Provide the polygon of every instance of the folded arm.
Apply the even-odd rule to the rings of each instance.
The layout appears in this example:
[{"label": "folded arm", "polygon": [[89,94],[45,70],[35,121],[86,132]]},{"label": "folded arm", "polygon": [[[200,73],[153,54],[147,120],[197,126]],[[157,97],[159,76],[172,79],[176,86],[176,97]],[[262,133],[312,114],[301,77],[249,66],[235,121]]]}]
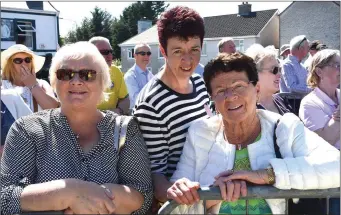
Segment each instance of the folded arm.
[{"label": "folded arm", "polygon": [[340,156],[339,151],[332,146],[322,138],[315,133],[306,128],[300,120],[293,114],[285,114],[282,118],[276,130],[277,142],[281,153],[284,158],[282,159],[271,159],[270,163],[274,170],[276,177],[276,182],[274,186],[280,189],[320,189],[335,188],[340,186]]}]

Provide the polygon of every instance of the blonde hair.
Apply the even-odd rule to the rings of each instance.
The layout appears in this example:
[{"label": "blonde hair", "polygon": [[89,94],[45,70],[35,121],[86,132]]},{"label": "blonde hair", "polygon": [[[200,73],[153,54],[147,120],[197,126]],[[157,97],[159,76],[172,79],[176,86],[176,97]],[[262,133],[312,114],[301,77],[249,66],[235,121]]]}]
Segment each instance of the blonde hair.
[{"label": "blonde hair", "polygon": [[96,47],[96,46],[89,42],[82,41],[80,42],[72,43],[64,46],[59,49],[55,55],[52,61],[49,74],[50,74],[50,83],[54,90],[56,89],[56,83],[57,79],[56,75],[56,71],[61,68],[69,61],[75,60],[78,61],[85,61],[94,64],[97,69],[96,70],[98,75],[96,76],[100,78],[100,85],[102,92],[102,94],[99,102],[106,101],[108,100],[109,93],[104,92],[110,87],[111,83],[109,68],[105,60]]},{"label": "blonde hair", "polygon": [[338,50],[329,49],[325,49],[318,52],[314,55],[310,64],[308,67],[308,74],[307,81],[307,85],[313,88],[317,87],[320,82],[320,78],[317,74],[316,72],[317,68],[322,68],[328,65],[335,56],[340,56],[340,51]]},{"label": "blonde hair", "polygon": [[275,48],[271,46],[268,46],[264,48],[262,45],[258,44],[252,44],[245,52],[245,54],[252,58],[254,61],[256,65],[257,69],[257,71],[260,71],[262,69],[263,63],[265,59],[273,58],[277,59],[277,54]]},{"label": "blonde hair", "polygon": [[31,70],[32,74],[35,74],[35,67],[33,59],[33,56],[25,52],[19,52],[14,54],[10,57],[9,57],[4,66],[4,68],[2,68],[2,78],[3,80],[7,80],[11,83],[13,84],[14,83],[20,79],[20,73],[16,71],[15,66],[14,68],[13,56],[14,56],[19,53],[21,53],[26,54],[32,58],[31,65]]}]

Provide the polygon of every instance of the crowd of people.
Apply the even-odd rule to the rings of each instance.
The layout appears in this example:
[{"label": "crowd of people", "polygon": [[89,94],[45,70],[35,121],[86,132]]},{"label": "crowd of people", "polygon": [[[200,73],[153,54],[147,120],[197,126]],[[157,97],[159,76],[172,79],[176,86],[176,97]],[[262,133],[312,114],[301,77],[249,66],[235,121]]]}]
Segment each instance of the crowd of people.
[{"label": "crowd of people", "polygon": [[[296,36],[280,48],[279,55],[273,46],[251,45],[244,53],[238,52],[232,38],[224,38],[217,45],[218,54],[205,65],[200,64],[201,51],[205,34],[204,19],[195,11],[187,7],[178,6],[163,12],[156,24],[160,46],[165,63],[155,75],[147,69],[152,54],[150,46],[143,42],[134,47],[135,65],[124,73],[113,64],[113,51],[108,39],[100,36],[61,47],[53,58],[49,73],[49,83],[36,78],[36,72],[42,68],[45,60],[23,45],[14,45],[1,53],[1,169],[0,174],[1,196],[1,214],[19,214],[23,212],[62,211],[66,214],[156,214],[161,205],[168,200],[173,200],[180,204],[172,214],[203,214],[205,207],[211,214],[285,214],[285,199],[251,199],[246,201],[239,198],[247,195],[247,186],[254,184],[273,186],[279,189],[297,189],[302,190],[340,188],[340,81],[340,54],[338,50],[328,48],[319,41],[310,42],[305,35]],[[205,206],[198,196],[198,188],[207,186],[216,186],[220,188],[222,201],[215,200],[207,201]],[[340,214],[340,198],[330,199],[331,214]],[[286,95],[296,95],[294,100],[287,99]]]}]

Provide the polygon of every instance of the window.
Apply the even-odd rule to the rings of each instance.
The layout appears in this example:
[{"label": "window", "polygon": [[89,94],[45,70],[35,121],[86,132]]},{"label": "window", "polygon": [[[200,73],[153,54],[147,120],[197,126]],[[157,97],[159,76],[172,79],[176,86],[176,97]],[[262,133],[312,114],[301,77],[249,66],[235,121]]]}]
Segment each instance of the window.
[{"label": "window", "polygon": [[207,56],[207,47],[206,49],[207,44],[206,41],[203,41],[202,49],[201,52],[201,56]]},{"label": "window", "polygon": [[16,21],[17,33],[17,38],[16,43],[18,44],[22,44],[26,46],[31,49],[34,49],[34,35],[36,31],[36,30],[32,24],[33,24],[32,21],[24,20],[18,20]]},{"label": "window", "polygon": [[128,59],[134,59],[134,48],[128,48],[127,51]]},{"label": "window", "polygon": [[164,59],[164,58],[161,52],[160,47],[158,49],[158,59]]},{"label": "window", "polygon": [[244,51],[244,40],[234,40],[236,46],[236,50],[243,53]]}]

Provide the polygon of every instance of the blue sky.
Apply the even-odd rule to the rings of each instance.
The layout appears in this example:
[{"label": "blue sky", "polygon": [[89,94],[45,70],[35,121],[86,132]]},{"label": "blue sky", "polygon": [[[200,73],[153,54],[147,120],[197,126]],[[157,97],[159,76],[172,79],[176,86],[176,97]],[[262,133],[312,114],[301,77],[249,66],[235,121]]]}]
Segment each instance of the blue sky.
[{"label": "blue sky", "polygon": [[[75,25],[80,23],[84,17],[90,17],[90,11],[92,11],[95,6],[105,9],[114,16],[117,17],[121,14],[125,7],[127,7],[134,2],[130,1],[131,2],[55,2],[51,1],[52,4],[56,9],[60,11],[60,17],[62,18],[60,21],[60,34],[63,38]],[[238,12],[238,6],[242,3],[240,2],[182,2],[166,2],[170,4],[170,8],[178,5],[182,5],[190,7],[199,12],[200,15],[204,17],[211,16],[223,15],[228,14],[233,14]],[[277,9],[281,12],[288,6],[290,5],[291,1],[286,2],[249,2],[252,6],[252,11],[255,11],[271,9]],[[27,8],[26,2],[11,2],[1,1],[1,7]],[[55,11],[48,2],[44,2],[44,10]]]}]

